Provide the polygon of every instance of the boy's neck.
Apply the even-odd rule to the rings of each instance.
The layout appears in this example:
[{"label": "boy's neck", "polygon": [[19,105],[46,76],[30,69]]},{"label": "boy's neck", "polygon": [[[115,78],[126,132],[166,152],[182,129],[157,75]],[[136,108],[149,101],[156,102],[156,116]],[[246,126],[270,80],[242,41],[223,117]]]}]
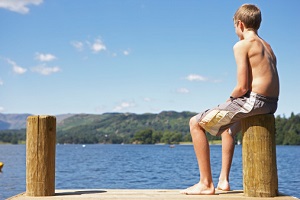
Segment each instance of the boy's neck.
[{"label": "boy's neck", "polygon": [[257,31],[252,29],[244,29],[243,34],[243,39],[245,39],[253,37],[258,36]]}]

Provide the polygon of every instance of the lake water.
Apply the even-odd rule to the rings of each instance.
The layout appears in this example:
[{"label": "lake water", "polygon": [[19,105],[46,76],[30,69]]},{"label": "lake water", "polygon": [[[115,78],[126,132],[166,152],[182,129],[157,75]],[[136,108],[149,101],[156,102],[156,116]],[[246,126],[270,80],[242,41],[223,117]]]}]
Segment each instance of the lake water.
[{"label": "lake water", "polygon": [[[56,152],[56,189],[183,189],[196,183],[199,178],[199,174],[196,160],[192,145],[177,145],[174,149],[166,145],[99,145],[87,145],[84,147],[81,145],[57,145]],[[25,145],[0,145],[0,161],[4,163],[3,173],[0,173],[0,199],[4,199],[25,191],[26,187],[25,161],[26,149]],[[277,146],[277,163],[279,182],[279,191],[292,196],[300,197],[299,191],[300,181],[300,146]],[[236,146],[230,178],[231,188],[235,190],[242,190],[242,159],[241,146]],[[211,160],[214,183],[217,184],[219,174],[221,166],[221,146],[211,146]]]}]

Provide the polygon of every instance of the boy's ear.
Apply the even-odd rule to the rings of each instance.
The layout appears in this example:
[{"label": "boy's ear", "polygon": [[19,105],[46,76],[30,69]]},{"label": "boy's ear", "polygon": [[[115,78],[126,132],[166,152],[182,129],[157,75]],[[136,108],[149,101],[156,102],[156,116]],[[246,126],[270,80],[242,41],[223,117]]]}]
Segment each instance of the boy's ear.
[{"label": "boy's ear", "polygon": [[243,32],[245,28],[244,24],[241,20],[239,23],[239,27],[241,30]]}]

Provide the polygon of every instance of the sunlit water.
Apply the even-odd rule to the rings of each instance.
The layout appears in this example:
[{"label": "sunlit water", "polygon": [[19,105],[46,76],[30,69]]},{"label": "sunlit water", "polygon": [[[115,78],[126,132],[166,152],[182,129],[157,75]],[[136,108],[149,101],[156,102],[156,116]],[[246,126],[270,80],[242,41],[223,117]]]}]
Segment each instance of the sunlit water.
[{"label": "sunlit water", "polygon": [[[167,145],[84,145],[57,145],[56,152],[56,189],[98,189],[102,188],[111,189],[183,189],[196,183],[199,179],[199,174],[193,146],[189,145],[178,145],[174,148],[171,148]],[[25,145],[0,145],[0,161],[4,163],[3,173],[0,174],[0,199],[4,199],[25,191],[26,188],[25,159],[26,150]],[[299,190],[294,188],[299,188],[300,184],[300,146],[277,146],[277,164],[279,180],[279,191],[292,196],[300,197]],[[230,178],[231,188],[235,190],[242,189],[242,163],[241,146],[236,146]],[[211,161],[214,183],[217,184],[219,174],[221,166],[221,146],[211,146]]]}]

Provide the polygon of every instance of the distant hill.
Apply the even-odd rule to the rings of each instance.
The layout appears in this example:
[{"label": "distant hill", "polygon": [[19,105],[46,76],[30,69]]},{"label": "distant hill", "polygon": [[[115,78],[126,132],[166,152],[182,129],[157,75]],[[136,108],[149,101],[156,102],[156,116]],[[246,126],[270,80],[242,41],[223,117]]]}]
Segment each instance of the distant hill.
[{"label": "distant hill", "polygon": [[[26,121],[28,116],[33,115],[31,114],[6,114],[0,113],[0,130],[7,130],[18,129],[22,129],[26,128]],[[60,115],[57,115],[56,117],[57,123],[58,123],[65,119],[74,115],[75,114],[64,114]]]},{"label": "distant hill", "polygon": [[[183,142],[190,141],[189,126],[189,119],[197,113],[185,112],[164,111],[158,114],[144,113],[146,114],[123,113],[106,113],[97,115],[95,114],[66,114],[56,116],[57,122],[57,129],[56,134],[57,143],[80,143],[84,144],[91,143],[134,143],[137,141],[146,141],[154,143],[163,142],[161,143]],[[0,114],[0,142],[17,143],[25,140],[25,132],[26,120],[29,114]],[[293,112],[289,118],[277,116],[275,121],[276,127],[276,144],[291,145],[300,145],[300,114],[295,115]],[[208,134],[208,140],[213,140],[220,139],[220,137],[214,137]],[[241,134],[238,134],[235,140],[241,140]],[[153,140],[148,140],[150,138]]]},{"label": "distant hill", "polygon": [[[165,133],[169,134],[180,134],[180,136],[189,135],[189,118],[197,113],[187,112],[164,111],[158,114],[144,113],[146,114],[122,113],[106,113],[97,115],[95,114],[69,114],[56,116],[57,122],[57,142],[60,143],[129,143],[136,133],[140,131],[150,130],[160,137]],[[2,132],[0,129],[0,141],[6,142],[18,137],[20,141],[23,140],[25,136],[25,132],[26,118],[30,115],[28,114],[18,119],[16,115],[13,122],[21,124],[20,126],[13,126],[7,119],[9,115],[3,115]],[[13,128],[22,130],[11,130]],[[173,138],[174,141],[177,138]]]},{"label": "distant hill", "polygon": [[0,130],[18,129],[21,129],[26,127],[26,120],[29,115],[30,117],[30,114],[4,114],[0,113]]},{"label": "distant hill", "polygon": [[144,113],[146,114],[122,113],[107,113],[99,115],[87,114],[80,114],[72,116],[63,120],[57,124],[57,142],[62,143],[122,143],[120,142],[128,143],[135,133],[149,129],[155,132],[156,134],[168,132],[173,133],[178,133],[184,136],[189,133],[189,118],[197,113],[187,112],[164,111],[158,114]]},{"label": "distant hill", "polygon": [[[125,134],[129,134],[138,130],[147,128],[151,128],[162,131],[166,130],[188,132],[189,130],[188,125],[188,121],[190,117],[197,113],[187,112],[163,111],[162,113],[156,114],[147,113],[143,114],[125,113],[115,113],[93,114],[64,114],[56,116],[57,126],[57,132],[86,132],[86,130],[94,129],[107,134],[114,133]],[[0,130],[22,129],[26,128],[26,123],[27,117],[32,114],[0,114]]]},{"label": "distant hill", "polygon": [[[114,129],[115,131],[128,132],[124,128],[126,129],[126,126],[134,124],[137,125],[135,129],[148,126],[161,127],[169,123],[168,127],[172,127],[177,129],[178,124],[178,120],[184,120],[186,123],[186,117],[190,117],[196,113],[187,112],[163,111],[162,113],[156,114],[147,113],[143,114],[125,113],[116,113],[92,114],[62,114],[56,116],[57,126],[58,130],[62,131],[69,130],[75,127],[87,125],[91,125],[97,127],[104,127],[110,129]],[[22,129],[26,128],[26,123],[27,117],[33,114],[4,114],[0,113],[0,130]]]},{"label": "distant hill", "polygon": [[87,130],[95,130],[99,132],[107,134],[111,133],[126,134],[130,134],[142,129],[151,128],[155,130],[163,131],[167,130],[172,131],[189,132],[189,128],[188,123],[191,116],[195,115],[195,113],[189,112],[164,111],[158,114],[144,113],[146,114],[122,113],[107,113],[99,115],[87,114],[82,114],[74,115],[63,120],[58,123],[57,128],[57,132],[87,132]]}]

